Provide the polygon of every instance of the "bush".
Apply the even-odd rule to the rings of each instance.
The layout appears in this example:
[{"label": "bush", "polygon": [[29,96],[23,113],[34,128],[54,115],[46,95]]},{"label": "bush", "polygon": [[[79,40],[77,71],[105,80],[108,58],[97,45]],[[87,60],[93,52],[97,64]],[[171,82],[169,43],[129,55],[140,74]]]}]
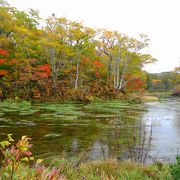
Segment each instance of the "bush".
[{"label": "bush", "polygon": [[173,176],[174,180],[179,180],[180,178],[180,155],[176,157],[176,162],[175,163],[170,165],[171,176],[172,175]]},{"label": "bush", "polygon": [[3,155],[3,159],[1,163],[0,176],[0,180],[7,179],[13,180],[24,179],[30,179],[34,180],[38,179],[49,180],[66,180],[60,175],[61,167],[57,168],[54,166],[45,167],[44,165],[40,165],[43,160],[39,159],[35,162],[31,152],[30,149],[32,145],[30,142],[31,139],[25,136],[21,136],[23,137],[16,143],[14,143],[14,139],[13,139],[11,134],[10,133],[4,141],[0,141],[0,151]]},{"label": "bush", "polygon": [[180,96],[180,85],[175,87],[174,87],[173,91],[173,95],[176,96]]}]

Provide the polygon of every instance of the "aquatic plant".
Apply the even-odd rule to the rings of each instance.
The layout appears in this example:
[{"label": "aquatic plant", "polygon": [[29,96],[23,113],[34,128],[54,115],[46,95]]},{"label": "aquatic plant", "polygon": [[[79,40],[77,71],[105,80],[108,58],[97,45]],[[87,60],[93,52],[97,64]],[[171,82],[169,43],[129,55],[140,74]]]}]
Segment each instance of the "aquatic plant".
[{"label": "aquatic plant", "polygon": [[140,124],[138,128],[134,128],[131,133],[127,134],[127,141],[129,152],[130,157],[133,162],[141,163],[145,163],[146,161],[149,157],[149,153],[151,148],[152,136],[152,124],[149,129],[145,124],[144,126],[140,120]]}]

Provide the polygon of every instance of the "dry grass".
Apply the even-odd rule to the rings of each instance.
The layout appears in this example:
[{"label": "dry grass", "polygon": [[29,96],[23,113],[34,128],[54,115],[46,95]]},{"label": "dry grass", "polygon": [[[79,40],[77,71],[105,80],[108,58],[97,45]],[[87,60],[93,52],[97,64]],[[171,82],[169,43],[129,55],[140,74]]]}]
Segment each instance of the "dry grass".
[{"label": "dry grass", "polygon": [[149,101],[158,101],[158,98],[154,96],[144,96],[143,95],[142,100],[146,102]]}]

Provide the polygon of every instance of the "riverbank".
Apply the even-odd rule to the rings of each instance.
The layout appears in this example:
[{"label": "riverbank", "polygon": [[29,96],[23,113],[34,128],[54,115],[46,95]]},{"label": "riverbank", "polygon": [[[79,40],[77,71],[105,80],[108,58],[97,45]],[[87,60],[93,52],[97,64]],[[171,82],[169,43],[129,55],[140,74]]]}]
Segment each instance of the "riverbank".
[{"label": "riverbank", "polygon": [[31,103],[31,104],[42,103],[84,103],[109,102],[113,102],[132,103],[137,103],[137,104],[150,101],[157,101],[163,98],[166,98],[173,97],[173,96],[172,92],[156,92],[136,93],[130,93],[124,94],[120,93],[115,95],[111,97],[99,97],[91,95],[83,95],[79,92],[77,90],[77,93],[75,93],[70,97],[66,97],[52,96],[50,97],[46,96],[36,97],[38,98],[23,99],[16,96],[16,97],[11,98],[1,99],[1,102],[10,102],[8,101],[20,103],[25,101]]},{"label": "riverbank", "polygon": [[[120,163],[114,160],[110,159],[105,161],[93,161],[80,164],[77,166],[71,162],[67,162],[66,160],[60,160],[53,163],[57,165],[55,167],[54,165],[46,166],[37,164],[34,166],[29,166],[25,164],[21,163],[17,166],[13,173],[13,178],[37,180],[41,179],[46,180],[90,180],[115,180],[117,179],[122,180],[126,179],[133,180],[156,179],[160,179],[167,180],[173,179],[169,166],[164,164],[158,164],[146,166],[141,164],[137,164],[129,161],[121,162]],[[11,167],[5,167],[1,169],[1,178],[7,179],[11,177]]]},{"label": "riverbank", "polygon": [[0,180],[9,179],[13,180],[14,179],[49,180],[96,180],[103,179],[114,180],[118,179],[122,180],[127,179],[131,180],[158,179],[168,180],[180,178],[179,169],[180,171],[180,157],[177,157],[177,162],[170,165],[155,161],[152,165],[148,165],[142,164],[128,160],[124,161],[118,161],[115,159],[110,159],[94,161],[87,161],[84,155],[82,155],[77,158],[65,158],[59,157],[47,159],[39,159],[35,160],[35,159],[32,155],[31,149],[30,138],[23,136],[21,138],[18,142],[14,143],[14,139],[10,133],[5,140],[0,142],[0,148],[2,160],[1,159],[0,176]]},{"label": "riverbank", "polygon": [[85,159],[85,155],[82,155],[77,158],[70,159],[64,158],[53,158],[43,160],[44,159],[37,159],[36,161],[32,154],[31,149],[30,138],[26,136],[22,136],[16,143],[11,134],[8,134],[6,139],[4,141],[0,141],[0,148],[2,160],[1,161],[0,176],[0,180],[9,179],[13,180],[14,179],[49,180],[74,180],[107,179],[130,179],[134,180],[145,179],[172,179],[170,168],[169,166],[161,163],[157,163],[153,165],[148,165],[148,166],[130,161],[125,161],[119,162],[115,159],[111,159],[95,161],[88,161]]},{"label": "riverbank", "polygon": [[143,96],[142,97],[142,102],[147,102],[158,101],[163,98],[168,98],[173,97],[173,93],[171,92],[148,92]]}]

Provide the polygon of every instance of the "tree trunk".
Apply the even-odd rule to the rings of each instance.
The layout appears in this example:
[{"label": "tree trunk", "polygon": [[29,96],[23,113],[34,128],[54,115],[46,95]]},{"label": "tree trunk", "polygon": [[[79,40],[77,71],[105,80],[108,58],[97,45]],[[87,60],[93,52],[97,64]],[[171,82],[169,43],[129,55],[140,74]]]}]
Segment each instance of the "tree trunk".
[{"label": "tree trunk", "polygon": [[78,62],[76,66],[76,76],[75,85],[75,89],[76,91],[78,87],[79,73],[79,68],[80,62]]},{"label": "tree trunk", "polygon": [[52,87],[54,91],[55,94],[57,90],[56,76],[56,69],[54,55],[55,52],[54,48],[51,48],[51,53],[50,51],[51,55],[51,61],[52,73],[52,77],[53,87]]},{"label": "tree trunk", "polygon": [[111,78],[112,74],[112,62],[113,60],[111,56],[109,57],[108,70],[107,79],[107,83],[108,85]]},{"label": "tree trunk", "polygon": [[120,63],[121,58],[120,60],[121,56],[120,58],[121,53],[120,55],[121,50],[120,52],[121,45],[119,41],[118,52],[118,58],[116,59],[115,70],[115,81],[114,88],[117,90],[119,86],[120,80],[120,67],[119,69]]},{"label": "tree trunk", "polygon": [[125,93],[124,88],[125,90],[125,84],[126,84],[124,80],[125,73],[127,69],[128,61],[129,57],[127,57],[124,63],[123,70],[121,74],[121,77],[119,81],[119,87],[118,88],[121,92]]}]

